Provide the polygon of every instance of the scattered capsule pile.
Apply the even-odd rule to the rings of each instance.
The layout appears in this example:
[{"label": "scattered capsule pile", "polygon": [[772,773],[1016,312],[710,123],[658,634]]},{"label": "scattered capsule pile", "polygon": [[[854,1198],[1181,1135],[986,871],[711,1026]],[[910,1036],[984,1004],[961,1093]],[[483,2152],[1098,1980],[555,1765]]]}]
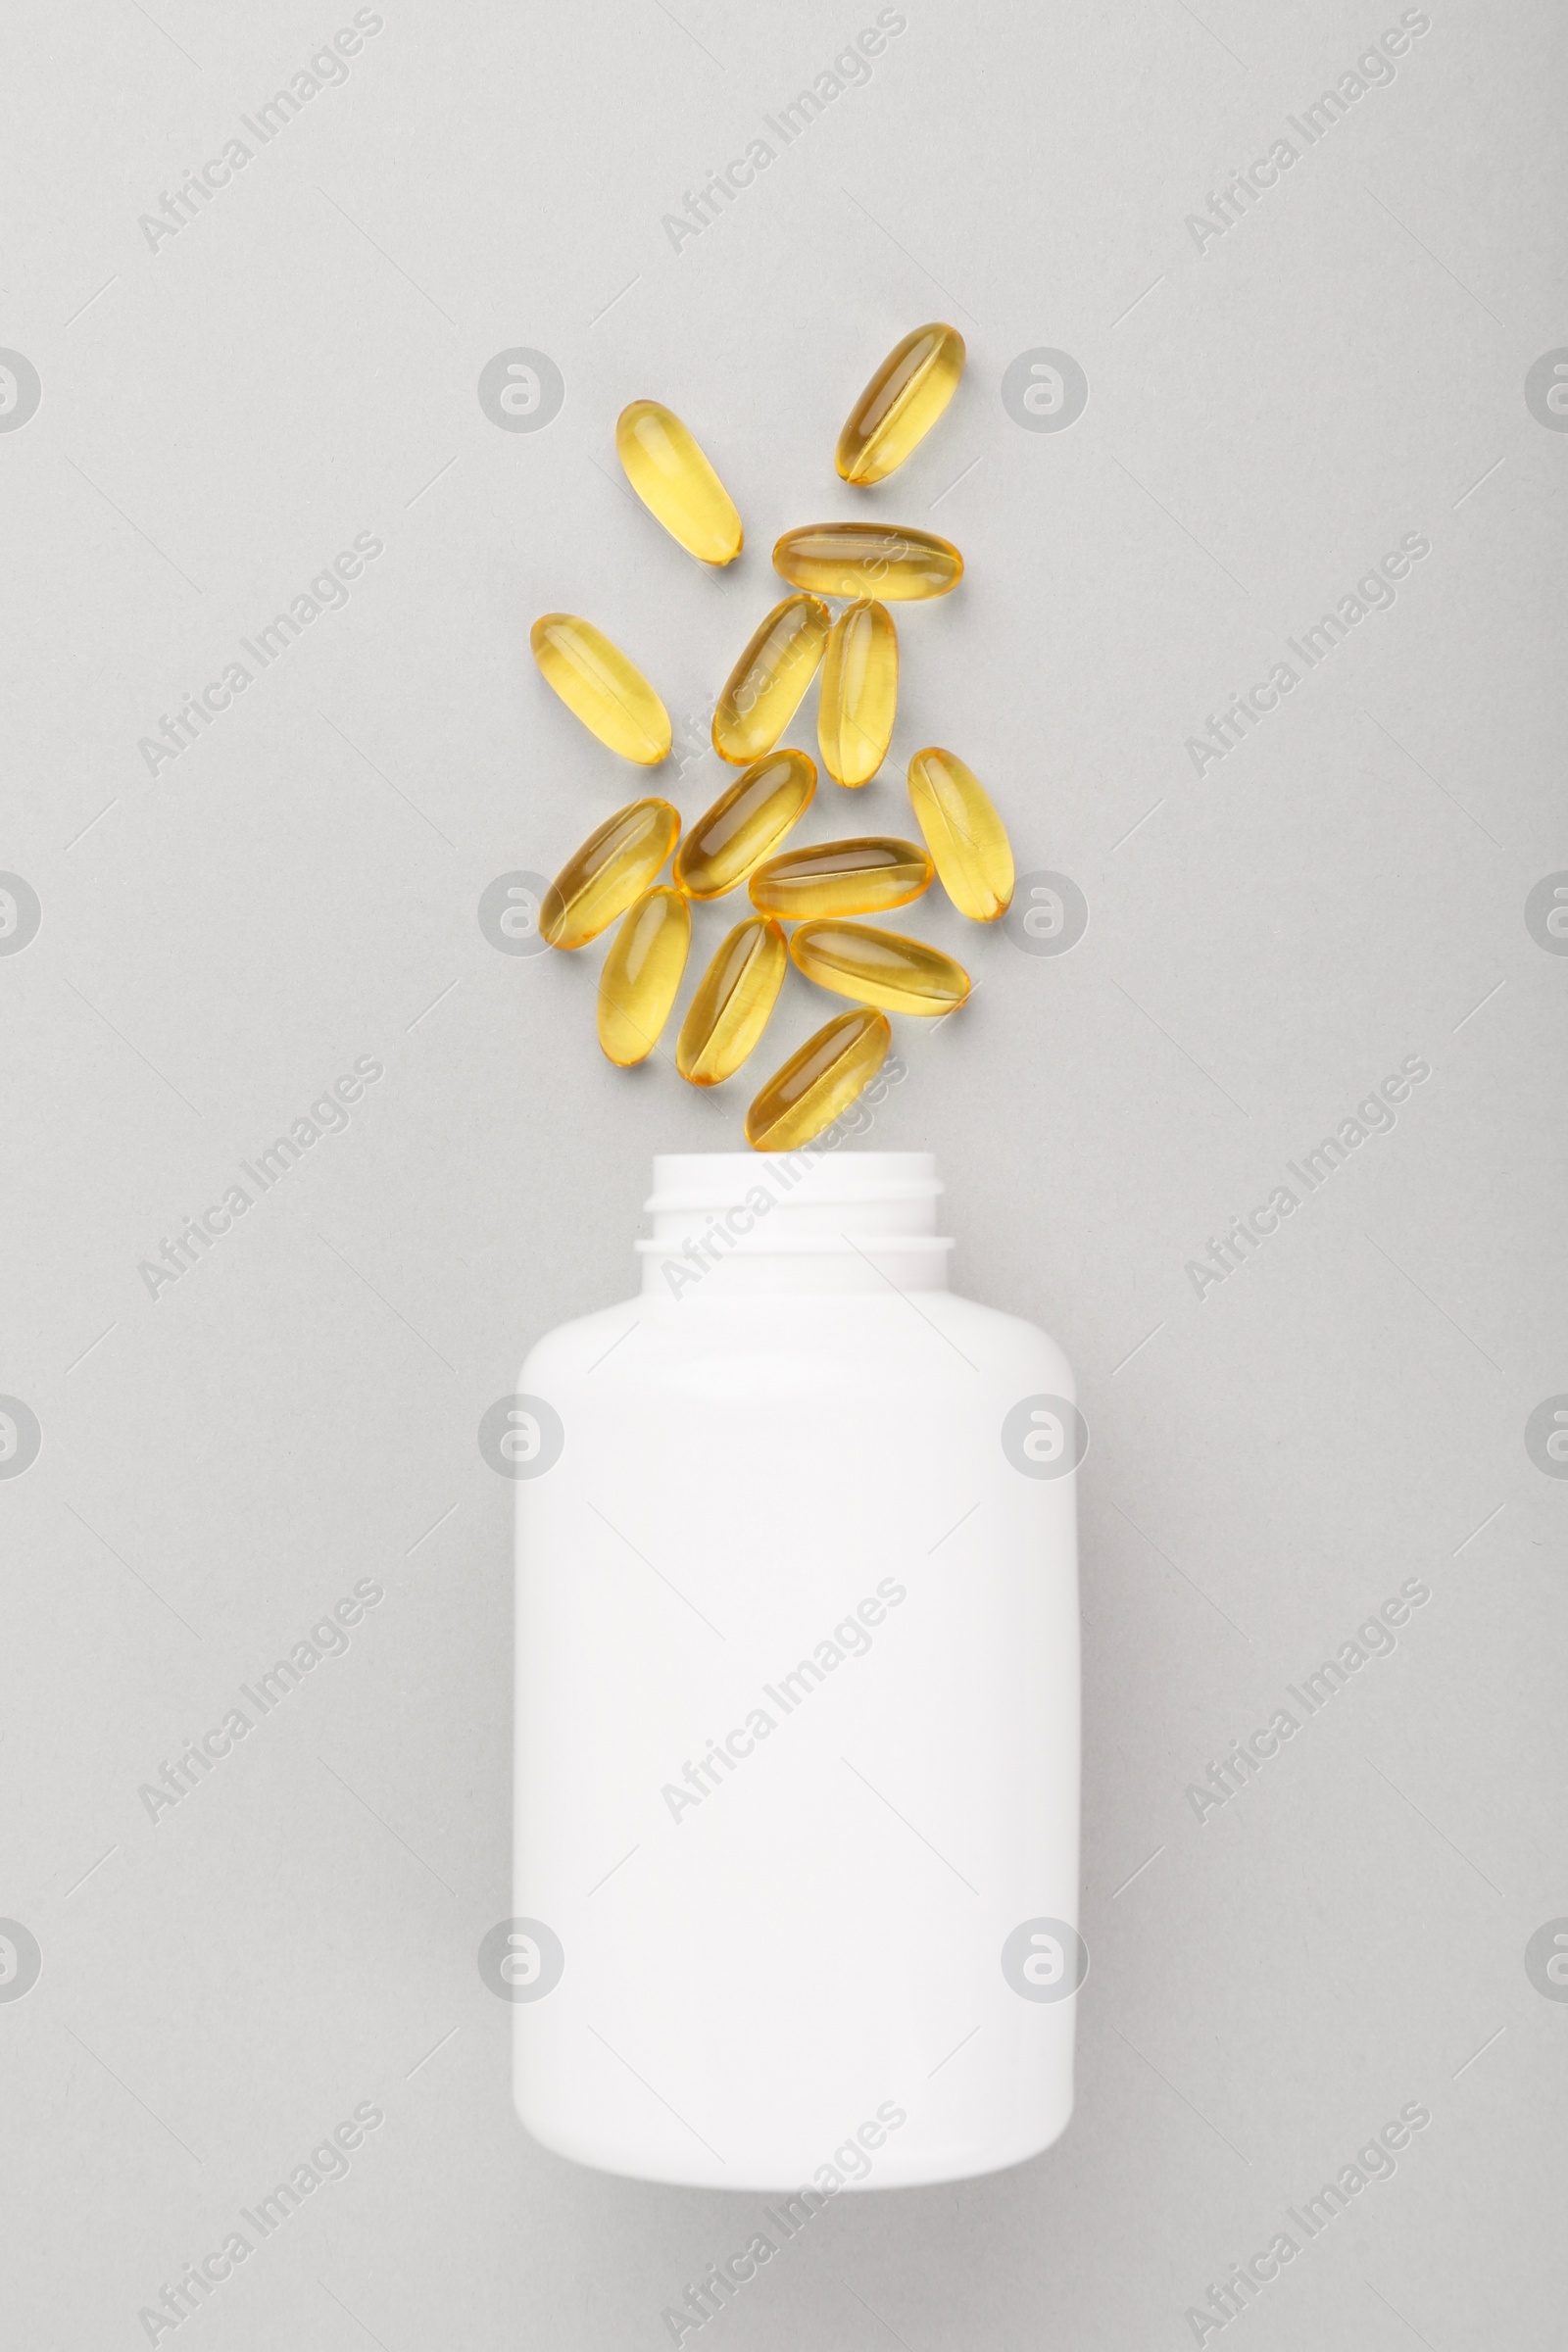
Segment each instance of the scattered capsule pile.
[{"label": "scattered capsule pile", "polygon": [[[863,835],[790,848],[787,839],[816,794],[817,766],[803,750],[777,747],[819,672],[817,739],[823,768],[838,787],[858,790],[877,775],[890,747],[897,707],[901,651],[890,605],[940,598],[963,576],[959,551],[937,535],[877,522],[836,521],[788,530],[773,547],[773,566],[793,590],[758,624],[715,704],[713,750],[742,773],[683,834],[677,809],[660,797],[633,801],[597,827],[557,876],[541,904],[540,930],[550,946],[571,952],[618,924],[601,972],[597,1020],[601,1049],[619,1067],[646,1060],[672,1015],[691,945],[691,906],[746,887],[754,911],[727,933],[708,965],[679,1028],[674,1057],[680,1077],[701,1088],[725,1082],[760,1042],[789,967],[852,1004],[816,1032],[761,1087],[746,1115],[746,1138],[757,1151],[792,1151],[828,1127],[873,1079],[893,1042],[888,1013],[942,1016],[966,1001],[970,978],[956,960],[929,944],[862,920],[912,904],[937,880],[963,916],[995,922],[1009,906],[1015,872],[1005,828],[978,779],[954,753],[931,746],[909,760],[907,791],[921,841]],[[585,619],[555,612],[534,622],[530,643],[541,674],[581,723],[610,750],[642,766],[657,766],[671,751],[670,717],[656,691],[622,652]],[[617,419],[616,449],[631,489],[690,555],[718,567],[741,553],[744,526],[733,500],[687,426],[659,402],[636,400]],[[844,426],[835,455],[838,475],[853,486],[877,484],[904,463],[943,414],[963,372],[965,346],[955,328],[939,323],[916,328],[884,359]],[[846,600],[836,618],[824,599]]]}]

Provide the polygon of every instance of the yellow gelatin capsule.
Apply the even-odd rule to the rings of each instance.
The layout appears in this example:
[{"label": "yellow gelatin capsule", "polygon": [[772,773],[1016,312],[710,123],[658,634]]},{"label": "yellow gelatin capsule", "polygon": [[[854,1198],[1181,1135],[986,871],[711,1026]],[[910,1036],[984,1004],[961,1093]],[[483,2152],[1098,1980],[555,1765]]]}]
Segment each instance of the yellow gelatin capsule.
[{"label": "yellow gelatin capsule", "polygon": [[614,813],[590,835],[548,888],[541,903],[539,924],[542,937],[554,947],[572,951],[592,941],[648,890],[674,848],[679,834],[679,816],[672,804],[651,797],[631,804]]},{"label": "yellow gelatin capsule", "polygon": [[790,954],[799,970],[808,979],[836,993],[890,1011],[919,1015],[943,1015],[962,1004],[970,993],[970,976],[954,958],[921,941],[865,924],[836,921],[815,921],[800,924],[790,940]]},{"label": "yellow gelatin capsule", "polygon": [[896,714],[900,653],[895,625],[883,603],[862,599],[848,607],[835,620],[825,654],[819,698],[818,740],[824,765],[839,785],[860,787],[873,778],[887,754]]},{"label": "yellow gelatin capsule", "polygon": [[690,899],[707,900],[720,897],[746,880],[787,834],[814,796],[816,769],[807,753],[783,749],[757,760],[684,834],[675,858],[674,880]]},{"label": "yellow gelatin capsule", "polygon": [[782,535],[772,551],[775,569],[796,587],[823,596],[855,598],[875,597],[889,603],[941,597],[956,587],[963,572],[962,557],[955,546],[934,534],[887,524],[850,521],[803,526]]},{"label": "yellow gelatin capsule", "polygon": [[916,844],[895,838],[863,837],[808,846],[785,853],[762,864],[750,878],[750,896],[758,910],[789,919],[880,913],[909,903],[930,887],[933,864]]},{"label": "yellow gelatin capsule", "polygon": [[710,738],[717,754],[732,764],[745,765],[772,749],[787,726],[820,664],[831,628],[831,615],[814,595],[797,595],[784,600],[767,614],[742,653],[715,708]]},{"label": "yellow gelatin capsule", "polygon": [[599,1042],[608,1058],[621,1068],[637,1065],[653,1051],[672,1007],[689,953],[691,926],[690,905],[681,893],[668,885],[647,891],[626,912],[605,961],[598,991],[597,1019]]},{"label": "yellow gelatin capsule", "polygon": [[840,434],[835,461],[838,474],[849,483],[867,486],[882,480],[902,465],[940,417],[959,383],[966,358],[964,341],[955,328],[939,322],[917,327],[890,352],[866,386]]},{"label": "yellow gelatin capsule", "polygon": [[741,1066],[759,1042],[768,1020],[787,970],[788,956],[782,926],[769,918],[754,916],[735,926],[720,944],[693,998],[677,1038],[676,1065],[681,1077],[703,1088],[723,1082]]},{"label": "yellow gelatin capsule", "polygon": [[740,552],[744,541],[741,516],[714,468],[686,425],[667,407],[642,399],[625,407],[616,422],[616,449],[630,485],[653,515],[689,554],[713,566],[728,564]]},{"label": "yellow gelatin capsule", "polygon": [[819,1134],[855,1102],[884,1060],[891,1045],[891,1027],[884,1012],[861,1007],[840,1015],[820,1029],[780,1068],[756,1097],[747,1114],[745,1134],[755,1150],[769,1152],[792,1151]]},{"label": "yellow gelatin capsule", "polygon": [[930,747],[915,754],[908,764],[908,790],[917,821],[943,886],[959,912],[976,921],[995,921],[1006,911],[1014,892],[1014,862],[1006,831],[988,795],[966,764],[945,749]]},{"label": "yellow gelatin capsule", "polygon": [[609,639],[590,623],[572,615],[558,612],[542,615],[532,626],[530,641],[535,660],[547,682],[583,725],[612,752],[646,766],[660,763],[671,749],[671,726],[665,708],[647,680]]}]

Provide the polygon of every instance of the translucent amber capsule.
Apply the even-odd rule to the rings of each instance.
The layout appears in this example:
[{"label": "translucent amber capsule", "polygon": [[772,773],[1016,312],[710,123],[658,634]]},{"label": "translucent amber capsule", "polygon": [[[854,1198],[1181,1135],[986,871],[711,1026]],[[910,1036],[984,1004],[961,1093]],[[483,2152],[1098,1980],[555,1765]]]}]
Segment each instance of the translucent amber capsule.
[{"label": "translucent amber capsule", "polygon": [[652,1052],[673,1005],[689,952],[691,925],[690,905],[678,890],[664,885],[646,892],[626,912],[603,965],[598,995],[597,1021],[599,1040],[605,1054],[619,1067],[634,1066]]},{"label": "translucent amber capsule", "polygon": [[570,950],[588,944],[620,915],[649,888],[674,848],[680,831],[676,808],[662,799],[651,798],[632,803],[613,814],[591,834],[548,888],[541,903],[539,926],[542,937],[553,947]]},{"label": "translucent amber capsule", "polygon": [[754,916],[736,926],[720,944],[692,1000],[677,1038],[676,1063],[680,1076],[704,1088],[724,1081],[740,1067],[758,1043],[768,1020],[787,970],[788,956],[782,926],[769,918]]},{"label": "translucent amber capsule", "polygon": [[781,602],[768,613],[745,648],[717,703],[712,723],[712,744],[719,756],[734,764],[746,764],[771,750],[787,726],[819,666],[832,624],[828,610],[812,595],[796,595]]},{"label": "translucent amber capsule", "polygon": [[716,899],[741,884],[777,846],[813,799],[816,769],[808,756],[797,750],[782,750],[754,761],[711,807],[687,829],[675,857],[674,880],[690,899]]},{"label": "translucent amber capsule", "polygon": [[584,726],[612,751],[643,765],[659,764],[670,752],[671,726],[665,708],[647,680],[605,635],[583,619],[560,612],[544,614],[533,624],[530,640],[534,658],[547,682]]},{"label": "translucent amber capsule", "polygon": [[653,515],[689,554],[711,565],[725,565],[742,551],[743,529],[740,514],[714,468],[687,427],[670,410],[653,401],[640,400],[623,409],[616,425],[616,448],[630,485]]},{"label": "translucent amber capsule", "polygon": [[897,1013],[941,1016],[963,1003],[971,990],[968,973],[954,959],[926,943],[865,924],[836,921],[815,921],[800,924],[790,940],[790,953],[798,968],[808,978],[836,993]]},{"label": "translucent amber capsule", "polygon": [[748,1142],[758,1151],[778,1152],[795,1150],[827,1128],[856,1100],[880,1066],[891,1047],[891,1027],[883,1012],[858,1007],[835,1018],[812,1036],[762,1088],[748,1110],[745,1129]]},{"label": "translucent amber capsule", "polygon": [[916,818],[944,888],[960,912],[977,921],[995,921],[1007,910],[1014,889],[1014,863],[1006,831],[987,794],[969,768],[952,753],[932,746],[913,755],[908,767],[908,790]]},{"label": "translucent amber capsule", "polygon": [[773,858],[754,872],[749,885],[752,902],[760,911],[790,919],[884,912],[911,902],[930,886],[932,863],[916,844],[894,838],[864,837],[801,847]]},{"label": "translucent amber capsule", "polygon": [[898,638],[892,616],[880,602],[862,599],[848,607],[834,623],[825,654],[819,698],[818,736],[823,764],[842,786],[859,787],[874,777],[888,750],[896,713],[899,667]]},{"label": "translucent amber capsule", "polygon": [[945,411],[962,374],[966,356],[963,338],[951,326],[934,322],[911,331],[888,354],[864,390],[840,434],[835,460],[838,475],[852,484],[870,485],[883,479],[904,463]]},{"label": "translucent amber capsule", "polygon": [[803,526],[783,535],[774,545],[774,568],[793,585],[819,595],[854,598],[876,597],[892,603],[943,596],[956,585],[964,570],[961,557],[954,545],[931,533],[880,523],[851,521]]}]

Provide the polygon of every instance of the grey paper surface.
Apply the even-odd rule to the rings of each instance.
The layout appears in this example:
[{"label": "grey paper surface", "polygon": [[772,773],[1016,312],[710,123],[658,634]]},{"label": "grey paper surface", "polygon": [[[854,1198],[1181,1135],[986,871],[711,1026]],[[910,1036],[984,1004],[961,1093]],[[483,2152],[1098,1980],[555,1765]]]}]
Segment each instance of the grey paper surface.
[{"label": "grey paper surface", "polygon": [[[653,1152],[738,1148],[743,1105],[598,1056],[589,956],[500,953],[477,913],[498,876],[552,872],[594,822],[647,787],[696,813],[720,787],[705,712],[775,586],[767,550],[784,527],[858,510],[830,469],[837,427],[880,354],[926,318],[961,328],[970,368],[944,423],[867,510],[952,536],[970,569],[951,600],[901,613],[906,684],[893,759],[854,810],[862,829],[906,830],[907,754],[949,743],[992,784],[1026,875],[1089,917],[1076,939],[918,913],[981,983],[963,1016],[915,1036],[870,1140],[939,1153],[961,1288],[1046,1323],[1077,1363],[1085,1414],[1086,1851],[1078,2115],[1044,2159],[965,2186],[839,2200],[701,2332],[742,2347],[1173,2346],[1231,2333],[1187,2316],[1282,2230],[1300,2249],[1248,2308],[1249,2340],[1284,2352],[1559,2345],[1568,1897],[1561,1811],[1565,1355],[1560,1237],[1562,601],[1568,359],[1562,270],[1563,24],[1549,8],[906,8],[865,74],[823,83],[875,9],[382,7],[336,77],[330,42],[354,14],[157,4],[15,19],[0,455],[9,720],[0,1013],[7,1124],[0,1505],[6,1633],[0,2041],[11,2332],[41,2351],[170,2340],[142,2316],[360,2105],[385,2119],[179,2326],[222,2347],[657,2346],[665,2305],[757,2228],[752,2201],[596,2178],[533,2147],[510,2111],[507,2009],[476,1965],[509,1891],[510,1488],[475,1436],[540,1332],[625,1294]],[[647,667],[677,720],[679,760],[646,784],[581,733],[532,670],[526,629],[548,608],[587,613]],[[687,417],[741,503],[748,550],[708,576],[631,500],[613,462],[614,415],[648,393]],[[175,1803],[142,1792],[361,1582],[384,1596]],[[1432,2120],[1314,2235],[1287,2221],[1409,2103]],[[382,1072],[267,1191],[241,1174],[362,1059]],[[1431,1596],[1311,1708],[1291,1698],[1410,1579]],[[265,662],[242,650],[361,537],[381,551]],[[139,1270],[236,1183],[251,1201],[176,1280]],[[174,759],[142,748],[234,662],[251,674]],[[1297,1734],[1221,1802],[1209,1770],[1283,1707]],[[1299,1204],[1219,1280],[1210,1246],[1283,1185]],[[685,201],[759,138],[775,152],[700,229]],[[1360,1142],[1345,1123],[1407,1060],[1430,1070]],[[1284,662],[1293,685],[1225,737],[1211,722]],[[799,983],[769,1041],[775,1061],[822,1013]],[[1407,535],[1427,545],[1388,594],[1355,588]],[[1285,140],[1272,184],[1209,203]],[[1288,1172],[1337,1138],[1315,1186]]]}]

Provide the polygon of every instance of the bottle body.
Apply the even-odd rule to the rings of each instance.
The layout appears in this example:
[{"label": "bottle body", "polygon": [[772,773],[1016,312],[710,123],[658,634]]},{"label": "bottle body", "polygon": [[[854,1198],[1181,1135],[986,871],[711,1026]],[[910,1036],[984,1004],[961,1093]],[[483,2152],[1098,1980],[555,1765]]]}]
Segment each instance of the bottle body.
[{"label": "bottle body", "polygon": [[1070,2113],[1077,1866],[1078,1656],[1071,1374],[1058,1348],[1034,1327],[948,1293],[920,1233],[873,1234],[864,1204],[838,1200],[848,1170],[930,1166],[918,1153],[808,1164],[756,1250],[739,1247],[673,1285],[656,1240],[642,1296],[555,1332],[530,1354],[519,1389],[560,1418],[554,1459],[518,1482],[516,1913],[557,1939],[546,1992],[515,2005],[515,2098],[523,2123],[547,2145],[586,2163],[650,2180],[760,2190],[941,2181],[1021,2161],[1056,2137]]}]

